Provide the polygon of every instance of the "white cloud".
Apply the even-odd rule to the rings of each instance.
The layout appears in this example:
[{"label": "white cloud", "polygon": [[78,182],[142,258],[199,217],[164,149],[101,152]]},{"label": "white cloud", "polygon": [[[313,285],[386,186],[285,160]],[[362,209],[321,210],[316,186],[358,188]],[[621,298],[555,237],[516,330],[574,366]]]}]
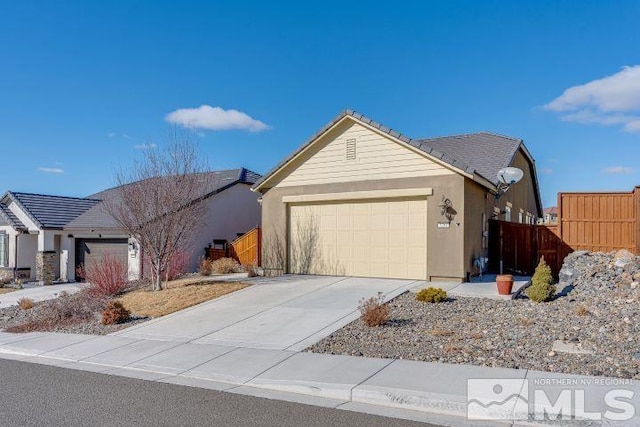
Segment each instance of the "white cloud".
[{"label": "white cloud", "polygon": [[552,168],[544,167],[540,169],[540,172],[546,175],[549,175],[553,173],[553,169]]},{"label": "white cloud", "polygon": [[151,144],[139,144],[134,146],[135,149],[143,150],[156,148],[158,146],[154,143],[149,143]]},{"label": "white cloud", "polygon": [[619,166],[616,166],[612,167],[608,167],[603,169],[603,172],[609,174],[632,174],[636,171],[634,169],[630,167]]},{"label": "white cloud", "polygon": [[545,109],[561,114],[561,120],[569,122],[588,124],[598,124],[608,126],[619,126],[626,132],[640,132],[640,65],[627,67],[623,67],[621,71],[606,77],[568,88],[559,96],[544,106]]},{"label": "white cloud", "polygon": [[170,123],[193,129],[215,130],[213,131],[238,129],[256,132],[267,130],[269,126],[259,120],[254,119],[245,113],[234,109],[226,110],[220,107],[214,107],[207,105],[203,105],[197,108],[186,108],[176,110],[166,115],[165,120]]},{"label": "white cloud", "polygon": [[112,138],[114,138],[117,134],[114,132],[109,132],[108,134],[107,132],[107,137]]},{"label": "white cloud", "polygon": [[57,174],[61,174],[65,172],[64,171],[62,168],[40,167],[37,169],[42,172]]}]

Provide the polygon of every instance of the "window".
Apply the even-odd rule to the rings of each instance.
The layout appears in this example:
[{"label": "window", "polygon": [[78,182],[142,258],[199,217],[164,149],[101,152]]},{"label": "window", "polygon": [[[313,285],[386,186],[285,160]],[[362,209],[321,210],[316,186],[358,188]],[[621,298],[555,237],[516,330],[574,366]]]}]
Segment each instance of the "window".
[{"label": "window", "polygon": [[523,223],[523,211],[521,210],[520,209],[518,219],[519,223]]},{"label": "window", "polygon": [[1,234],[0,232],[0,267],[8,267],[8,237],[6,233],[2,232]]},{"label": "window", "polygon": [[356,139],[347,139],[346,142],[346,160],[356,160],[357,155],[356,148]]},{"label": "window", "polygon": [[510,206],[506,206],[505,209],[505,221],[511,221],[511,208]]}]

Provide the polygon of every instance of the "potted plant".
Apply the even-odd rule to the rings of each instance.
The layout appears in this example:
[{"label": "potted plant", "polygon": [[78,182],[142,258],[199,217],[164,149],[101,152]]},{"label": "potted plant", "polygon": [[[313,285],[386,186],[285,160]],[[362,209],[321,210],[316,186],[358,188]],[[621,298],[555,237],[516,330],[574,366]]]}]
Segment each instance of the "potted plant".
[{"label": "potted plant", "polygon": [[513,276],[506,274],[501,274],[496,277],[497,288],[500,295],[511,295],[513,284]]}]

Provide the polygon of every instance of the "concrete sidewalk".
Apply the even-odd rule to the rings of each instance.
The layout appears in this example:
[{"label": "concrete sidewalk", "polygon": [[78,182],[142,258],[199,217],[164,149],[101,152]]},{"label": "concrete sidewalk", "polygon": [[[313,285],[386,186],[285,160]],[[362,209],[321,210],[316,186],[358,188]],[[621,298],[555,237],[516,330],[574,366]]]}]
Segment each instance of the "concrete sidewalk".
[{"label": "concrete sidewalk", "polygon": [[43,286],[34,286],[0,295],[0,309],[17,305],[20,298],[28,298],[36,302],[53,299],[57,298],[60,292],[74,293],[80,290],[83,285],[78,283],[67,283],[63,284],[59,284]]},{"label": "concrete sidewalk", "polygon": [[[639,384],[597,384],[605,379],[520,370],[331,355],[292,351],[152,340],[120,336],[94,336],[48,333],[14,334],[0,333],[0,357],[110,374],[252,395],[447,425],[544,425],[540,422],[509,419],[483,422],[467,420],[468,392],[482,405],[499,407],[492,413],[503,417],[516,415],[518,403],[503,398],[496,390],[496,385],[515,392],[542,390],[554,401],[562,390],[569,390],[577,396],[580,390],[585,389],[584,413],[593,412],[602,413],[607,410],[603,395],[615,389],[623,389],[636,394],[632,401],[637,402],[640,391]],[[479,392],[466,382],[470,379],[489,379],[490,389]],[[624,422],[589,425],[640,425],[640,418],[637,416]],[[535,409],[536,401],[530,403],[529,410]]]}]

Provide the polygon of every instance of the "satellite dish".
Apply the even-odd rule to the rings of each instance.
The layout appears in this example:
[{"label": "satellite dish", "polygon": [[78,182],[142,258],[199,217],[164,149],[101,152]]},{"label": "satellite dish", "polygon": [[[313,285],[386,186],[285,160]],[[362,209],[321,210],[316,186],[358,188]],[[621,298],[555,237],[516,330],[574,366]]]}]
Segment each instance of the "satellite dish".
[{"label": "satellite dish", "polygon": [[499,182],[508,186],[512,185],[518,182],[522,179],[524,175],[523,171],[517,168],[513,167],[507,167],[499,170],[497,176]]}]

